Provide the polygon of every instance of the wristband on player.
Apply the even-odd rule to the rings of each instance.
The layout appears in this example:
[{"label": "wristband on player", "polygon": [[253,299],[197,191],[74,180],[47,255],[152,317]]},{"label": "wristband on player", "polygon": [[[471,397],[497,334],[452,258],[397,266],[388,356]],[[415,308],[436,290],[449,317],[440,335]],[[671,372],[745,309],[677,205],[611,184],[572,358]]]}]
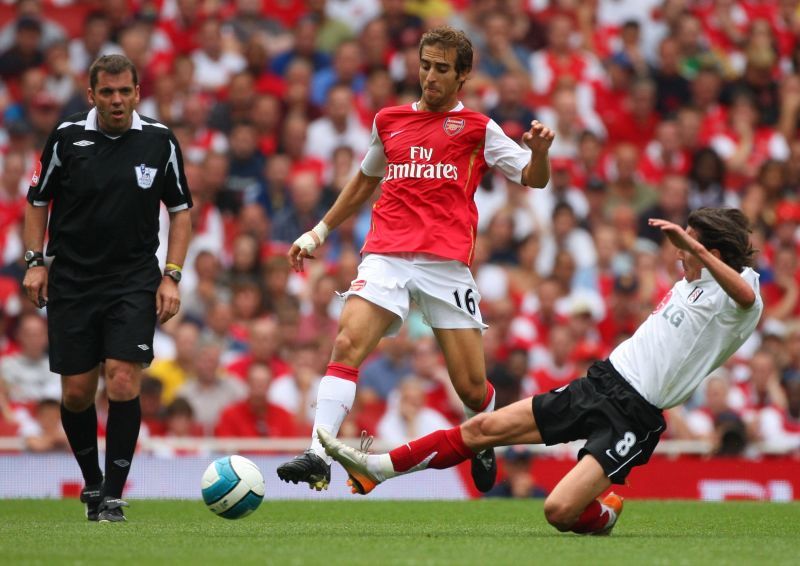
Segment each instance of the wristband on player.
[{"label": "wristband on player", "polygon": [[325,223],[321,221],[310,231],[305,233],[294,242],[300,249],[310,255],[318,247],[325,241],[329,232],[329,228]]},{"label": "wristband on player", "polygon": [[165,271],[170,270],[178,271],[182,271],[182,266],[172,263],[167,263],[165,266]]}]

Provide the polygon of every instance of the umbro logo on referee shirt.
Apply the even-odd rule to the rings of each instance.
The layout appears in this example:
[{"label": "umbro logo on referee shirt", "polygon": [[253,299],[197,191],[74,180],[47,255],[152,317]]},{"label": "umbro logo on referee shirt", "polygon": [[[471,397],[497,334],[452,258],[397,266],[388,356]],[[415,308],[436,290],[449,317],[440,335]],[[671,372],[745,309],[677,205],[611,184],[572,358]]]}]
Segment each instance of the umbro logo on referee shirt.
[{"label": "umbro logo on referee shirt", "polygon": [[93,145],[95,142],[87,140],[80,140],[75,142],[74,141],[73,145],[81,147],[90,146],[88,145]]}]

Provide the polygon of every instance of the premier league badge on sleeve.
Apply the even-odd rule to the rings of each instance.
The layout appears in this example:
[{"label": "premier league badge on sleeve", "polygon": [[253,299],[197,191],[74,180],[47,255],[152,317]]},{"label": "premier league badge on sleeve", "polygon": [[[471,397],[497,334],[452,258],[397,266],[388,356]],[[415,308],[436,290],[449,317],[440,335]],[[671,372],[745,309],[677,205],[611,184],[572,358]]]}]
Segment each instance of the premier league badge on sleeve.
[{"label": "premier league badge on sleeve", "polygon": [[140,166],[135,166],[134,169],[136,174],[138,186],[143,189],[150,189],[153,183],[157,172],[157,168],[150,168],[143,164],[138,165]]}]

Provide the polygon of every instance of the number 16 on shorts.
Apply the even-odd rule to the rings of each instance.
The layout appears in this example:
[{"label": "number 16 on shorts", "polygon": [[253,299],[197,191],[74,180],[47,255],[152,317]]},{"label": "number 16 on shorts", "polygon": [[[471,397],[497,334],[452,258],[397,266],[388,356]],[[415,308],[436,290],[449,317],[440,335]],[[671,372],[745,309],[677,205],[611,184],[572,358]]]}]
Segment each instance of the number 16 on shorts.
[{"label": "number 16 on shorts", "polygon": [[453,291],[454,300],[456,305],[459,309],[465,309],[471,316],[475,316],[476,312],[476,305],[473,290],[469,288],[465,290],[461,290],[457,289]]}]

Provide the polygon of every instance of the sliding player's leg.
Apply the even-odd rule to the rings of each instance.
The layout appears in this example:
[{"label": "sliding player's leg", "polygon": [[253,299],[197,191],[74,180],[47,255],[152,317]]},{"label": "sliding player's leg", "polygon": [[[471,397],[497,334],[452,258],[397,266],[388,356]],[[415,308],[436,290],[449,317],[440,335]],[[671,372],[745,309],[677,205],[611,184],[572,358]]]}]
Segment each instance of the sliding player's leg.
[{"label": "sliding player's leg", "polygon": [[606,535],[610,533],[622,511],[622,498],[610,492],[603,500],[597,498],[612,484],[601,464],[591,454],[587,454],[562,479],[547,498],[544,505],[544,511],[547,521],[560,531],[570,531],[582,534]]}]

